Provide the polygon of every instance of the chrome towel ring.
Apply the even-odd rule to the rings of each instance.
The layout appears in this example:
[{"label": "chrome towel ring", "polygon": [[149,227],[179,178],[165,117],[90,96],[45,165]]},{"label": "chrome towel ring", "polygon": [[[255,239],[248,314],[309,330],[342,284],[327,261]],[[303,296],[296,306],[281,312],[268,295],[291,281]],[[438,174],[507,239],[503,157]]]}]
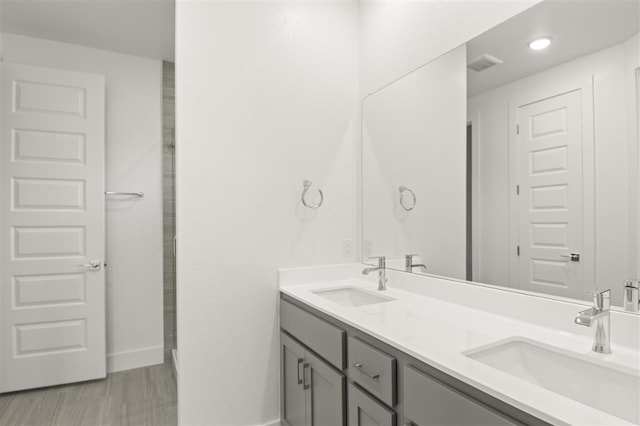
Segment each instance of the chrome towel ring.
[{"label": "chrome towel ring", "polygon": [[322,206],[324,200],[324,196],[322,190],[318,188],[318,192],[320,197],[319,203],[315,205],[307,203],[306,199],[305,199],[307,191],[308,191],[312,184],[312,181],[308,180],[304,180],[303,183],[303,188],[304,188],[301,195],[301,200],[304,206],[313,209],[317,209]]},{"label": "chrome towel ring", "polygon": [[[403,185],[398,187],[399,193],[399,202],[402,208],[406,211],[410,211],[414,209],[416,204],[416,197],[415,193],[411,189]],[[411,197],[411,202],[409,205],[405,204],[405,197],[408,193]]]}]

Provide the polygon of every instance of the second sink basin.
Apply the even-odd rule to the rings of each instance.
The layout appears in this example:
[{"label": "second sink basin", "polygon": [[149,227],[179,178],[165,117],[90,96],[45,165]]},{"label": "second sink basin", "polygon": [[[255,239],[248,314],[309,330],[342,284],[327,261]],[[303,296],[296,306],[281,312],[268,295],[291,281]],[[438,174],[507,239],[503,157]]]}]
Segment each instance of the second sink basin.
[{"label": "second sink basin", "polygon": [[513,338],[483,347],[465,352],[464,355],[503,372],[579,402],[633,423],[640,423],[640,410],[638,406],[640,399],[640,372],[628,368],[601,363],[584,356],[523,338]]},{"label": "second sink basin", "polygon": [[339,288],[325,289],[312,291],[312,293],[331,301],[350,307],[354,307],[382,303],[394,300],[393,298],[386,296],[375,294],[353,287],[343,287]]}]

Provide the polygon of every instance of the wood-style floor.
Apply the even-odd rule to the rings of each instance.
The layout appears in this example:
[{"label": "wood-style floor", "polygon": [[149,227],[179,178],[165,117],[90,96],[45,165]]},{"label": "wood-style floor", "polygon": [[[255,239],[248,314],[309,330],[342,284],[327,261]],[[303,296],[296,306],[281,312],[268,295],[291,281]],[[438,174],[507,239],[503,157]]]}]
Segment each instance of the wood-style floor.
[{"label": "wood-style floor", "polygon": [[149,425],[156,426],[177,426],[177,399],[176,382],[172,364],[159,365],[109,374],[106,379],[5,394],[0,395],[0,426],[42,426],[46,425],[75,426],[87,426],[106,425],[129,426]]}]

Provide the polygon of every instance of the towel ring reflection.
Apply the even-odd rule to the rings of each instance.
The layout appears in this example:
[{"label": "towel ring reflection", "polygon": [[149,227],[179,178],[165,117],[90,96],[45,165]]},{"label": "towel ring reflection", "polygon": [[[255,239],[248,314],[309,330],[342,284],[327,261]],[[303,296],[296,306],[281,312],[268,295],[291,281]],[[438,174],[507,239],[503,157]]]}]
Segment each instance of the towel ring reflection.
[{"label": "towel ring reflection", "polygon": [[324,200],[324,196],[322,190],[318,188],[318,191],[320,198],[319,202],[315,205],[307,203],[306,199],[305,199],[307,191],[309,190],[312,184],[312,181],[308,180],[304,180],[303,183],[303,191],[301,195],[301,200],[304,206],[313,209],[317,209],[322,206]]},{"label": "towel ring reflection", "polygon": [[[399,202],[402,207],[405,211],[410,211],[414,209],[416,204],[416,196],[414,192],[409,188],[405,186],[401,186],[398,188],[399,192]],[[410,205],[406,205],[404,200],[407,193],[411,196],[412,200]]]}]

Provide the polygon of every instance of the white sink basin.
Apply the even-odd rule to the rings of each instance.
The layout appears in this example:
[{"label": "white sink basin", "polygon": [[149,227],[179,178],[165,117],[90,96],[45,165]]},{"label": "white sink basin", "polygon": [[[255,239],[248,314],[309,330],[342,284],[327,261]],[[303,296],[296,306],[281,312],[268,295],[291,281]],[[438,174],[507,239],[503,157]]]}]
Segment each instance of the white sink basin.
[{"label": "white sink basin", "polygon": [[613,365],[534,341],[522,338],[512,338],[465,352],[464,355],[501,371],[609,414],[634,423],[640,423],[640,372],[623,366]]},{"label": "white sink basin", "polygon": [[390,297],[372,293],[353,287],[344,287],[340,288],[325,289],[312,291],[312,293],[331,301],[349,307],[354,307],[388,302],[396,299]]}]

